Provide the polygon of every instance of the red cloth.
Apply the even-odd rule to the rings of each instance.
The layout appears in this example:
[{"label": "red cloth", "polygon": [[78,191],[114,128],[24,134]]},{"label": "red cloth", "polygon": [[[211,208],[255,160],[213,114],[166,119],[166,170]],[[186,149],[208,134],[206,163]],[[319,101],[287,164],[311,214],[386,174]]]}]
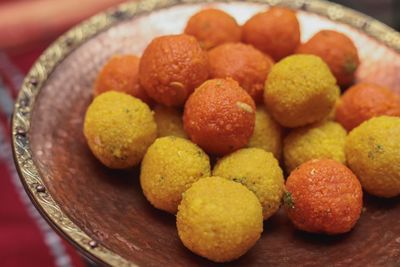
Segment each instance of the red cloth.
[{"label": "red cloth", "polygon": [[27,73],[36,60],[37,58],[45,49],[47,47],[52,43],[50,42],[45,42],[40,45],[40,47],[36,47],[34,50],[30,50],[26,52],[22,55],[17,55],[9,54],[8,56],[13,63],[18,67],[21,72],[26,73]]},{"label": "red cloth", "polygon": [[59,237],[47,224],[40,216],[32,205],[23,189],[15,170],[12,158],[10,142],[10,119],[12,107],[23,76],[29,69],[32,64],[47,44],[43,44],[42,48],[17,56],[10,56],[0,51],[0,267],[51,267],[56,266],[61,267],[82,267],[86,265],[83,260],[72,247]]},{"label": "red cloth", "polygon": [[[20,182],[13,163],[10,142],[10,118],[14,102],[23,78],[37,58],[50,43],[52,38],[87,17],[124,0],[87,0],[83,1],[75,0],[54,1],[48,0],[0,0],[0,9],[6,7],[2,11],[6,18],[0,16],[0,24],[6,32],[0,32],[0,38],[4,43],[0,43],[0,47],[7,49],[7,53],[0,50],[0,267],[50,267],[54,266],[61,267],[80,267],[85,265],[83,260],[71,246],[54,233],[32,205]],[[7,35],[12,42],[8,42]],[[14,12],[14,16],[9,15]]]}]

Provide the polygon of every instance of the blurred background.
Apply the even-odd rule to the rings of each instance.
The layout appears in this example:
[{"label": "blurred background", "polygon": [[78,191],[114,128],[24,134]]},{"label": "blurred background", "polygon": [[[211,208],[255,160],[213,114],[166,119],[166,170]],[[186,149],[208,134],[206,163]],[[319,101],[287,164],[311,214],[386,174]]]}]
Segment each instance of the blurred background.
[{"label": "blurred background", "polygon": [[[82,259],[74,249],[51,230],[32,205],[24,191],[15,170],[11,153],[9,120],[13,108],[13,104],[24,76],[37,58],[48,45],[64,32],[86,18],[113,5],[123,2],[123,0],[0,0],[0,267],[49,267],[56,266],[63,267],[94,266],[94,264]],[[400,0],[336,0],[336,2],[369,15],[400,31]]]}]

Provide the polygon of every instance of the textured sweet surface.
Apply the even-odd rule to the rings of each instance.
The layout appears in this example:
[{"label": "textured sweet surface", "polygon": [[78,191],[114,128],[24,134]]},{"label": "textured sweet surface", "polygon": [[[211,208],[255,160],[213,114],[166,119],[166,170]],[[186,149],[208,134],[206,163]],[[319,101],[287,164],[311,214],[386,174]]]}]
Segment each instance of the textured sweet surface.
[{"label": "textured sweet surface", "polygon": [[203,83],[209,77],[207,55],[202,49],[196,39],[192,36],[182,34],[178,35],[167,35],[154,38],[144,51],[139,66],[139,79],[141,86],[143,86],[147,94],[158,103],[168,106],[182,106],[188,97],[196,87]]},{"label": "textured sweet surface", "polygon": [[200,179],[190,188],[185,192],[177,214],[177,222],[178,234],[185,246],[197,254],[217,262],[224,262],[236,259],[245,253],[257,242],[263,230],[263,225],[262,208],[256,196],[244,186],[238,183],[216,176]]},{"label": "textured sweet surface", "polygon": [[254,130],[247,147],[254,147],[261,148],[265,150],[274,154],[275,158],[279,160],[281,156],[282,148],[282,128],[267,112],[263,106],[256,108],[256,118]]},{"label": "textured sweet surface", "polygon": [[348,165],[359,178],[364,189],[371,194],[382,197],[392,197],[400,195],[400,118],[387,116],[379,116],[366,121],[351,131],[347,139],[345,148]]},{"label": "textured sweet surface", "polygon": [[152,101],[149,97],[144,90],[144,88],[140,86],[139,81],[138,73],[139,69],[140,58],[134,55],[115,55],[108,60],[99,73],[93,86],[94,95],[96,96],[104,92],[112,90],[117,91],[124,92],[140,99],[147,104],[151,105]]},{"label": "textured sweet surface", "polygon": [[194,36],[199,42],[201,47],[207,50],[212,48],[218,45],[229,42],[240,42],[241,38],[241,28],[233,17],[227,13],[222,11],[223,10],[209,8],[211,9],[205,9],[195,14],[189,19],[185,28],[185,33]]},{"label": "textured sweet surface", "polygon": [[360,63],[357,50],[352,40],[342,33],[330,30],[322,30],[316,34],[308,41],[297,48],[296,53],[305,54],[313,54],[322,58],[330,68],[337,81],[338,85],[342,86],[346,86],[352,83],[354,79],[356,71]]},{"label": "textured sweet surface", "polygon": [[260,12],[248,20],[243,26],[242,38],[244,42],[252,45],[258,49],[269,55],[276,61],[277,61],[293,53],[296,48],[300,43],[301,34],[300,33],[300,27],[295,11],[286,8],[274,7],[264,12]]},{"label": "textured sweet surface", "polygon": [[273,66],[265,83],[264,98],[264,102],[271,115],[282,125],[286,127],[297,127],[320,121],[330,113],[339,96],[339,90],[336,84],[336,80],[326,64],[319,57],[312,55],[292,55],[283,59]]},{"label": "textured sweet surface", "polygon": [[252,46],[241,43],[228,43],[216,47],[210,50],[208,54],[209,58],[210,73],[210,77],[215,78],[225,78],[230,77],[238,82],[242,88],[246,90],[256,103],[263,103],[263,98],[264,84],[270,70],[274,62],[269,56],[256,49]]},{"label": "textured sweet surface", "polygon": [[265,220],[272,216],[279,208],[284,189],[284,180],[283,173],[278,162],[271,153],[259,148],[248,148],[238,150],[219,160],[213,170],[213,175],[223,177],[236,182],[240,183],[244,185],[257,196],[263,208],[263,216]]},{"label": "textured sweet surface", "polygon": [[185,105],[183,121],[185,130],[192,141],[200,146],[208,153],[215,155],[224,155],[246,146],[253,132],[255,123],[255,103],[248,93],[235,81],[230,78],[225,79],[212,79],[207,81],[197,88],[194,93],[190,96]]},{"label": "textured sweet surface", "polygon": [[210,176],[210,162],[208,156],[199,147],[188,140],[172,136],[159,138],[150,146],[145,155],[142,162],[141,167],[140,181],[143,192],[147,199],[157,208],[173,213],[177,212],[178,205],[182,199],[182,195],[193,183],[202,178]]},{"label": "textured sweet surface", "polygon": [[160,105],[158,105],[153,109],[154,113],[154,118],[157,125],[158,137],[171,136],[169,135],[185,138],[187,138],[187,134],[185,132],[183,128],[182,113],[178,109],[165,107]]},{"label": "textured sweet surface", "polygon": [[346,162],[344,148],[347,134],[345,129],[338,123],[330,121],[325,121],[315,124],[295,129],[286,136],[284,140],[283,151],[285,166],[288,173],[301,164],[312,159],[322,159],[320,158],[333,159],[342,163]]},{"label": "textured sweet surface", "polygon": [[382,115],[395,116],[400,116],[400,96],[388,88],[376,84],[368,83],[359,83],[349,88],[342,96],[339,100],[336,108],[335,119],[345,128],[349,131],[363,122],[373,117]]},{"label": "textured sweet surface", "polygon": [[362,200],[363,192],[359,181],[350,169],[334,160],[328,159],[321,159],[317,160],[312,160],[302,164],[291,173],[287,179],[285,184],[287,192],[284,199],[285,207],[291,220],[296,227],[301,230],[313,233],[337,234],[347,232],[351,230],[359,219],[362,209]]},{"label": "textured sweet surface", "polygon": [[148,106],[140,100],[127,94],[113,91],[109,91],[98,96],[94,100],[90,105],[85,115],[84,127],[83,131],[89,146],[94,154],[102,163],[111,168],[119,169],[133,167],[139,164],[147,149],[153,142],[157,135],[157,127],[152,112]]}]

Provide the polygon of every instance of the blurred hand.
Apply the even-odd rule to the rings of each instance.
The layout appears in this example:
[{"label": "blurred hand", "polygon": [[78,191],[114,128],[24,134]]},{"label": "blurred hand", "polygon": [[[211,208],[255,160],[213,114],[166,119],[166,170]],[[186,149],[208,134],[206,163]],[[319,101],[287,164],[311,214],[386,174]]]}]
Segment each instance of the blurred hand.
[{"label": "blurred hand", "polygon": [[12,1],[0,4],[0,50],[13,51],[29,50],[29,47],[41,42],[52,39],[82,20],[98,12],[116,4],[123,2],[125,0],[28,0],[24,1]]}]

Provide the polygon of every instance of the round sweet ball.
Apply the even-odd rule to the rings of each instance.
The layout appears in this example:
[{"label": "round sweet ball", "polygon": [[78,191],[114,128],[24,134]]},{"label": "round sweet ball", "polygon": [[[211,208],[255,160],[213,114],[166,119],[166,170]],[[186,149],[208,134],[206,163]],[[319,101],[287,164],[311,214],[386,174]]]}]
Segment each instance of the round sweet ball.
[{"label": "round sweet ball", "polygon": [[296,53],[305,54],[312,54],[321,57],[327,64],[329,66],[339,85],[344,86],[352,83],[355,77],[355,73],[360,63],[357,49],[351,39],[344,34],[333,30],[323,30],[315,34],[310,40],[309,40],[298,47]]},{"label": "round sweet ball", "polygon": [[157,139],[148,149],[144,157],[141,165],[140,182],[144,195],[153,206],[159,209],[172,213],[176,213],[183,194],[193,183],[202,178],[210,176],[210,162],[208,156],[196,145],[186,139],[172,136],[168,136]]},{"label": "round sweet ball", "polygon": [[157,127],[152,112],[148,106],[140,100],[127,94],[113,91],[109,91],[102,94],[95,98],[86,111],[84,122],[84,135],[91,150],[96,157],[105,165],[110,168],[120,169],[132,167],[138,164],[142,159],[147,149],[157,137]]},{"label": "round sweet ball", "polygon": [[178,35],[170,35],[158,37],[152,40],[143,53],[139,67],[139,80],[148,95],[158,103],[167,106],[182,106],[186,100],[196,87],[203,83],[208,77],[208,65],[207,54],[202,49],[196,39],[192,36],[184,34]]},{"label": "round sweet ball", "polygon": [[216,79],[208,80],[195,90],[195,91],[189,98],[185,105],[183,121],[184,121],[184,129],[192,141],[200,146],[208,153],[216,155],[224,155],[246,146],[253,132],[255,123],[255,104],[253,100],[247,92],[239,86],[237,82],[229,78],[225,79]]},{"label": "round sweet ball", "polygon": [[183,124],[182,117],[183,116],[182,112],[174,108],[157,105],[154,109],[154,117],[157,124],[158,133],[158,137],[173,136],[187,138],[187,136],[183,128]]},{"label": "round sweet ball", "polygon": [[284,190],[284,180],[283,173],[278,162],[271,153],[259,148],[245,148],[234,152],[224,157],[218,161],[213,170],[213,175],[223,177],[242,184],[245,186],[257,196],[263,208],[263,215],[264,221],[270,217],[279,209]]},{"label": "round sweet ball", "polygon": [[367,192],[375,196],[388,198],[400,195],[400,117],[381,116],[367,120],[350,132],[346,141],[345,149],[348,165],[360,180],[363,187]]},{"label": "round sweet ball", "polygon": [[300,26],[295,12],[289,9],[281,7],[273,7],[268,10],[257,14],[252,17],[243,25],[242,34],[242,41],[251,45],[272,57],[276,61],[277,61],[293,53],[300,43]]},{"label": "round sweet ball", "polygon": [[313,159],[333,159],[341,163],[346,164],[345,151],[344,152],[347,133],[345,129],[338,123],[330,121],[324,121],[319,123],[294,129],[285,138],[283,152],[285,165],[288,173],[289,173],[299,165]]},{"label": "round sweet ball", "polygon": [[115,55],[108,60],[102,68],[99,73],[94,84],[94,96],[98,96],[100,94],[111,90],[116,91],[123,92],[140,99],[141,100],[149,105],[153,103],[149,96],[146,93],[143,87],[140,86],[138,73],[139,69],[140,58],[134,55]]},{"label": "round sweet ball", "polygon": [[336,80],[330,71],[328,66],[318,57],[313,55],[292,55],[282,60],[273,66],[266,82],[264,93],[264,101],[269,112],[280,124],[286,127],[297,127],[302,126],[323,120],[331,111],[334,107],[339,95],[340,90],[336,84]]},{"label": "round sweet ball", "polygon": [[257,107],[256,112],[256,118],[254,131],[252,135],[248,144],[248,147],[252,147],[261,148],[268,152],[272,152],[276,159],[280,160],[282,149],[282,144],[283,130],[281,126],[268,114],[264,107]]},{"label": "round sweet ball", "polygon": [[336,161],[329,159],[323,159],[321,160],[312,160],[302,164],[290,174],[286,182],[286,192],[284,196],[285,207],[289,217],[295,227],[301,230],[312,233],[339,234],[347,232],[351,230],[359,219],[362,209],[362,189],[359,181],[355,175],[347,167]]},{"label": "round sweet ball", "polygon": [[194,253],[216,262],[226,262],[234,260],[246,253],[258,240],[263,230],[263,225],[262,208],[256,196],[244,186],[238,183],[219,177],[209,177],[200,180],[192,185],[184,194],[177,215],[177,227],[179,236],[184,245]]},{"label": "round sweet ball", "polygon": [[274,62],[271,58],[252,46],[241,43],[228,43],[216,47],[209,51],[210,76],[213,78],[225,78],[230,77],[238,82],[243,89],[245,89],[254,100],[254,101],[259,103],[263,101],[264,84],[270,70]]},{"label": "round sweet ball", "polygon": [[336,120],[345,128],[349,131],[361,124],[363,122],[373,117],[385,115],[390,116],[395,116],[400,117],[400,96],[398,95],[388,88],[371,83],[359,83],[347,89],[340,99],[336,109]]},{"label": "round sweet ball", "polygon": [[208,8],[200,11],[192,16],[188,21],[184,31],[186,34],[194,36],[199,42],[201,47],[207,50],[212,48],[223,43],[232,42],[239,42],[241,39],[241,27],[239,26],[234,18],[225,12],[218,9]]}]

